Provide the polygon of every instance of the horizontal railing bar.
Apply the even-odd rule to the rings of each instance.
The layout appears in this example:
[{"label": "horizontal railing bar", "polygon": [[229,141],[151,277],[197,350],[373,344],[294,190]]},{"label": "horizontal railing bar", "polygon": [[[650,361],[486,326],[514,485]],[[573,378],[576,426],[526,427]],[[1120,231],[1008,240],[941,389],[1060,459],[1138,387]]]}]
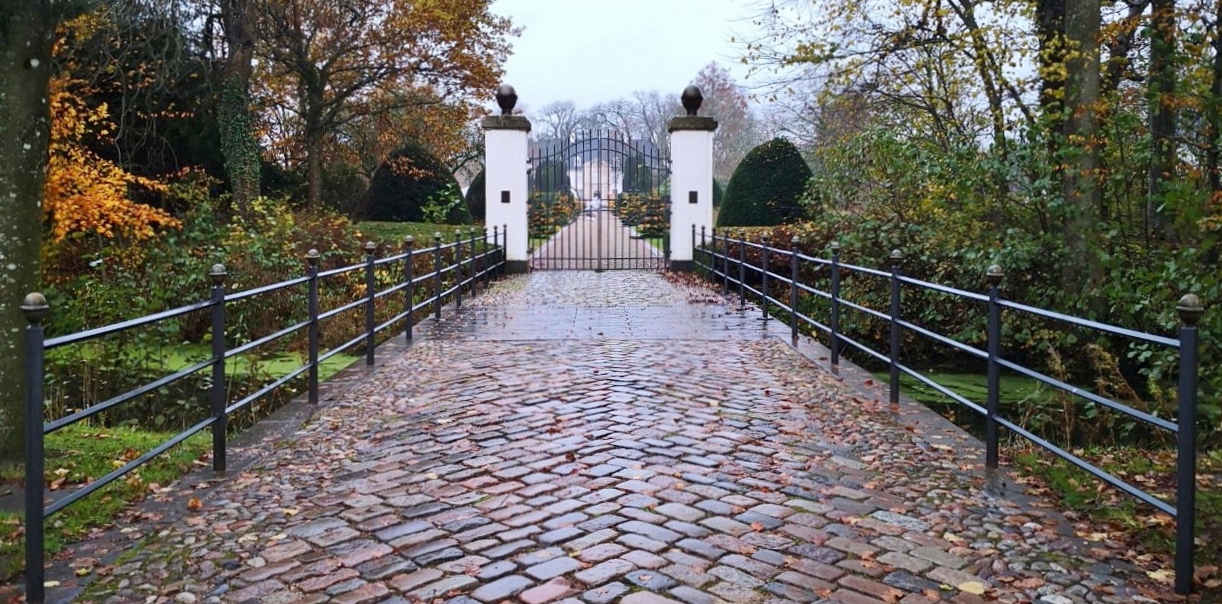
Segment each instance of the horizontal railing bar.
[{"label": "horizontal railing bar", "polygon": [[1045,318],[1057,320],[1081,327],[1127,337],[1141,341],[1159,344],[1175,349],[1180,348],[1180,342],[1175,339],[1155,335],[1067,315],[1006,300],[999,300],[998,304],[1003,307],[1021,311]]},{"label": "horizontal railing bar", "polygon": [[326,360],[344,351],[353,346],[366,340],[368,334],[362,333],[354,338],[338,347],[331,350],[321,355],[318,360],[320,364]]},{"label": "horizontal railing bar", "polygon": [[998,364],[1004,367],[1066,392],[1083,398],[1113,410],[1141,420],[1173,433],[1178,433],[1179,427],[1176,423],[1156,417],[1152,415],[1105,398],[1090,392],[1004,359],[997,359]]},{"label": "horizontal railing bar", "polygon": [[403,282],[384,290],[379,291],[374,293],[374,298],[377,299],[396,293],[405,289],[409,286],[409,283]]},{"label": "horizontal railing bar", "polygon": [[987,410],[983,407],[943,385],[938,383],[921,373],[901,363],[895,364],[899,370],[913,377],[940,393],[965,406],[982,415],[987,415]]},{"label": "horizontal railing bar", "polygon": [[297,285],[306,283],[311,279],[307,276],[305,276],[246,290],[225,295],[225,302],[231,302],[240,300],[258,295],[269,293]]},{"label": "horizontal railing bar", "polygon": [[381,332],[383,330],[402,320],[411,314],[410,312],[404,311],[395,316],[389,320],[375,327],[375,333]]},{"label": "horizontal railing bar", "polygon": [[943,293],[962,297],[981,302],[988,302],[989,299],[987,295],[942,285],[917,279],[910,277],[900,275],[899,280],[903,283]]},{"label": "horizontal railing bar", "polygon": [[839,336],[840,341],[847,343],[883,362],[888,363],[890,362],[889,358],[885,355],[874,350],[860,343],[841,332]]},{"label": "horizontal railing bar", "polygon": [[367,302],[369,298],[361,298],[359,299],[336,308],[319,314],[317,319],[321,320],[326,319],[347,311],[352,310],[361,306]]},{"label": "horizontal railing bar", "polygon": [[843,263],[839,263],[840,268],[871,275],[886,278],[890,278],[891,274],[885,271]]},{"label": "horizontal railing bar", "polygon": [[798,284],[799,289],[813,295],[821,297],[826,299],[831,300],[831,294],[806,285],[799,281]]},{"label": "horizontal railing bar", "polygon": [[152,314],[142,317],[84,331],[48,339],[44,343],[44,349],[48,350],[63,346],[82,342],[106,335],[120,332],[205,309],[210,307],[215,303],[208,300]]},{"label": "horizontal railing bar", "polygon": [[104,487],[184,441],[210,426],[216,421],[211,417],[198,423],[151,450],[93,482],[75,491],[67,497],[54,502],[43,511],[44,520],[72,504]]},{"label": "horizontal railing bar", "polygon": [[810,256],[800,253],[797,254],[799,260],[805,262],[813,263],[817,264],[816,269],[821,270],[832,263],[831,262],[820,258]]},{"label": "horizontal railing bar", "polygon": [[44,426],[44,434],[49,434],[79,421],[86,419],[106,410],[175,382],[201,370],[210,367],[214,364],[214,359],[209,359],[183,369],[175,373],[165,376],[136,388],[115,396],[105,401],[81,410],[73,414],[49,423]]},{"label": "horizontal railing bar", "polygon": [[[407,258],[407,253],[406,252],[391,256],[375,259],[374,264],[375,266],[379,266],[404,260]],[[413,251],[413,257],[419,253],[414,250]]]},{"label": "horizontal railing bar", "polygon": [[1150,505],[1174,518],[1178,515],[1174,506],[1154,497],[1142,490],[1137,488],[1084,460],[1006,419],[999,417],[995,419],[999,425],[1003,426],[1052,453],[1056,456],[1089,473],[1112,486]]},{"label": "horizontal railing bar", "polygon": [[973,347],[905,320],[899,320],[898,324],[905,328],[927,337],[941,343],[961,351],[983,359],[988,359],[988,352]]},{"label": "horizontal railing bar", "polygon": [[234,357],[244,353],[301,329],[307,327],[312,323],[309,319],[258,339],[233,348],[225,352],[225,359]]},{"label": "horizontal railing bar", "polygon": [[365,268],[365,264],[356,264],[348,266],[337,268],[319,272],[318,277],[320,279],[341,274],[358,270]]},{"label": "horizontal railing bar", "polygon": [[293,371],[263,387],[244,398],[226,407],[226,414],[232,413],[246,406],[284,384],[293,379],[302,375],[310,369],[309,363]]},{"label": "horizontal railing bar", "polygon": [[865,307],[841,298],[840,297],[839,303],[844,306],[858,310],[867,314],[884,320],[890,322],[890,317],[888,314]]},{"label": "horizontal railing bar", "polygon": [[800,313],[796,313],[798,318],[808,324],[813,326],[818,329],[829,334],[830,335],[831,331],[830,327],[827,326],[818,321],[799,312]]}]

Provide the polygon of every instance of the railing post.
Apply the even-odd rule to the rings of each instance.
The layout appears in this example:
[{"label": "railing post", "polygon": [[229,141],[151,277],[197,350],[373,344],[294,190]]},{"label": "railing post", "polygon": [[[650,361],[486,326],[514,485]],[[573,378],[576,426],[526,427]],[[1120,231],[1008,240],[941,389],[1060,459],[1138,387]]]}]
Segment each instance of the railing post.
[{"label": "railing post", "polygon": [[480,280],[483,276],[481,266],[484,262],[479,250],[477,231],[476,227],[471,227],[468,232],[471,254],[471,298],[478,296],[478,288]]},{"label": "railing post", "polygon": [[307,252],[308,274],[308,312],[309,316],[308,339],[308,361],[309,365],[308,380],[308,403],[312,405],[317,404],[319,399],[319,373],[318,369],[319,345],[319,285],[318,278],[320,253],[315,249],[311,249]]},{"label": "railing post", "polygon": [[407,313],[405,331],[405,338],[409,343],[413,338],[414,325],[413,320],[413,314],[415,292],[414,277],[414,236],[407,235],[404,242],[406,258],[405,259],[404,276],[406,285],[405,290],[405,312]]},{"label": "railing post", "polygon": [[[497,249],[496,253],[498,260],[501,259],[500,247],[499,243],[500,237],[500,230],[499,226],[495,225],[493,227],[493,247]],[[503,276],[503,262],[498,262],[498,268]]]},{"label": "railing post", "polygon": [[889,389],[889,400],[891,404],[898,404],[900,391],[900,373],[899,369],[900,339],[901,334],[899,325],[901,296],[900,268],[902,263],[903,256],[899,249],[892,251],[890,257],[891,279],[890,330],[890,343],[889,366],[890,370]]},{"label": "railing post", "polygon": [[434,290],[435,320],[441,320],[442,290],[442,277],[441,273],[442,261],[441,255],[442,235],[440,232],[435,232],[433,237],[434,241]]},{"label": "railing post", "polygon": [[761,235],[761,266],[762,270],[761,275],[761,320],[766,321],[770,320],[770,316],[768,311],[769,297],[769,259],[771,250],[770,245],[771,237],[770,233],[766,232]]},{"label": "railing post", "polygon": [[489,253],[488,230],[486,226],[481,227],[483,248],[482,259],[483,273],[486,290],[491,287],[492,269],[492,259]]},{"label": "railing post", "polygon": [[212,284],[211,295],[212,306],[211,311],[212,324],[211,329],[213,362],[210,398],[212,415],[214,420],[212,427],[213,447],[213,468],[216,473],[227,470],[226,438],[227,430],[226,395],[227,391],[225,369],[226,364],[225,307],[224,297],[227,271],[224,265],[216,264],[211,268],[210,275]]},{"label": "railing post", "polygon": [[693,223],[691,229],[692,255],[692,260],[694,265],[697,261],[697,252],[699,248],[696,242],[696,234],[697,230],[695,222]]},{"label": "railing post", "polygon": [[463,273],[463,263],[462,252],[463,248],[462,239],[462,231],[459,229],[455,231],[455,259],[454,264],[455,268],[456,292],[456,309],[461,309],[464,278]]},{"label": "railing post", "polygon": [[988,355],[987,374],[986,441],[986,471],[991,475],[998,469],[999,457],[998,428],[997,419],[1000,397],[1000,368],[999,363],[1001,348],[1001,327],[999,298],[1000,286],[1004,275],[1000,265],[991,265],[986,275],[989,288],[988,296],[987,339],[987,351]]},{"label": "railing post", "polygon": [[746,311],[745,282],[745,259],[746,237],[746,232],[740,229],[739,234],[739,294],[740,302],[738,311]]},{"label": "railing post", "polygon": [[[503,223],[501,233],[502,233],[501,250],[501,267],[502,275],[504,275],[507,268],[508,227],[508,225]],[[527,233],[529,239],[529,226],[527,226]]]},{"label": "railing post", "polygon": [[840,252],[840,242],[832,242],[831,246],[832,256],[832,262],[830,272],[830,296],[831,294],[829,323],[830,337],[830,360],[832,367],[838,367],[841,345],[839,324],[840,314],[840,264],[839,260]]},{"label": "railing post", "polygon": [[[726,232],[723,228],[722,266],[723,297],[729,297],[729,250],[728,241],[726,238]],[[716,230],[714,227],[714,238],[716,238]]]},{"label": "railing post", "polygon": [[791,238],[791,276],[790,308],[791,338],[794,346],[797,346],[799,335],[798,312],[797,308],[799,293],[798,286],[799,264],[798,251],[799,237],[795,235]]},{"label": "railing post", "polygon": [[1196,434],[1196,416],[1199,361],[1198,357],[1199,337],[1197,325],[1204,311],[1203,303],[1196,294],[1186,294],[1180,300],[1176,308],[1182,323],[1180,331],[1180,355],[1178,393],[1178,414],[1176,526],[1175,589],[1178,594],[1187,594],[1191,592],[1194,575],[1194,541],[1197,455]]},{"label": "railing post", "polygon": [[45,296],[39,293],[29,293],[23,300],[21,309],[28,323],[25,336],[26,422],[25,427],[25,555],[26,601],[32,604],[42,604],[45,599],[44,486],[45,482],[44,415],[43,387],[44,383],[44,328],[42,324],[50,312]]},{"label": "railing post", "polygon": [[367,297],[365,313],[366,333],[366,366],[373,366],[375,362],[375,304],[376,300],[375,263],[375,256],[376,244],[369,240],[364,247],[366,254],[366,268],[365,275],[366,279]]}]

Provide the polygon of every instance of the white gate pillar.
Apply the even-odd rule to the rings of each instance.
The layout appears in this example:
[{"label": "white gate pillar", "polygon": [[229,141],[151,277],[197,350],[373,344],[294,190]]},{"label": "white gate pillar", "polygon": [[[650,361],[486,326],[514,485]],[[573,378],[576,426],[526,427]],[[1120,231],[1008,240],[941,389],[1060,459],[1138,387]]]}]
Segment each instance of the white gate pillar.
[{"label": "white gate pillar", "polygon": [[506,272],[526,272],[529,266],[527,201],[528,195],[528,134],[532,126],[526,117],[511,115],[518,97],[512,86],[502,84],[495,95],[503,114],[485,118],[482,123],[485,136],[485,182],[486,224],[490,233],[495,226],[501,229],[501,242],[506,248]]},{"label": "white gate pillar", "polygon": [[[670,258],[672,270],[694,270],[693,246],[698,242],[702,228],[711,236],[713,225],[712,185],[713,175],[712,153],[714,133],[718,125],[713,118],[696,116],[703,100],[702,92],[694,85],[684,89],[681,99],[688,115],[672,118],[669,123],[672,165],[671,182]],[[693,242],[693,224],[697,241]]]}]

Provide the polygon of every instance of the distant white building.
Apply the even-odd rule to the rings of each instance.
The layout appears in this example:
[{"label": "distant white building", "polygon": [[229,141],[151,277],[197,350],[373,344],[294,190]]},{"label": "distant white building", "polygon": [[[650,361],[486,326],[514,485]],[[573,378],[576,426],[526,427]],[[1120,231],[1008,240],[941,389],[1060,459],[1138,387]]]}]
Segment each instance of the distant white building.
[{"label": "distant white building", "polygon": [[570,164],[569,173],[570,184],[574,192],[580,199],[588,201],[598,197],[603,200],[616,198],[623,188],[623,172],[619,162],[600,158],[585,161],[580,157],[575,157]]}]

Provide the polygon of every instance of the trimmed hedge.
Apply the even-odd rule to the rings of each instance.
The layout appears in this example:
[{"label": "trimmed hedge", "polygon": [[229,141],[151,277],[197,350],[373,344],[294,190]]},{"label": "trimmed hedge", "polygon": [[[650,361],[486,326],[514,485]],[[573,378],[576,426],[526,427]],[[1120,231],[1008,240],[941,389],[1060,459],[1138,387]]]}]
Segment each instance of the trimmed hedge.
[{"label": "trimmed hedge", "polygon": [[486,180],[485,171],[481,170],[471,182],[465,198],[465,202],[473,220],[481,223],[486,220]]},{"label": "trimmed hedge", "polygon": [[[460,191],[456,180],[442,162],[425,149],[417,145],[410,145],[395,152],[379,167],[370,184],[366,209],[367,220],[394,222],[425,222],[423,207],[432,200],[448,194],[447,191]],[[472,221],[465,203],[459,201],[445,217],[448,224],[466,224]]]},{"label": "trimmed hedge", "polygon": [[719,212],[717,226],[772,226],[796,221],[803,218],[803,210],[799,201],[811,176],[812,172],[792,143],[782,138],[776,138],[753,149],[746,155],[735,171],[725,191],[724,199]]},{"label": "trimmed hedge", "polygon": [[713,201],[713,207],[720,207],[724,197],[724,192],[722,186],[718,180],[713,179],[712,191]]}]

